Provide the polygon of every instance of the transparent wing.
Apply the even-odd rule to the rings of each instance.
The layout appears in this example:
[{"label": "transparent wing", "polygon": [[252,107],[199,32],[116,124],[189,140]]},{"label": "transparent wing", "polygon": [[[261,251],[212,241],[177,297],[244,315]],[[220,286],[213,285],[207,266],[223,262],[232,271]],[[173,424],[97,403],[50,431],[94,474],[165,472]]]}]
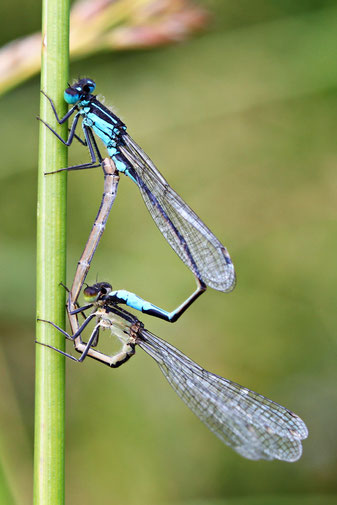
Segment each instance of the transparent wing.
[{"label": "transparent wing", "polygon": [[219,376],[205,370],[175,348],[143,328],[139,333],[136,343],[156,361],[164,375],[175,391],[192,411],[199,417],[201,421],[225,443],[246,458],[255,460],[260,459],[270,460],[275,459],[291,462],[298,460],[302,453],[301,440],[307,437],[308,431],[304,422],[294,413],[261,395]]},{"label": "transparent wing", "polygon": [[125,134],[123,137],[124,143],[119,146],[121,153],[128,159],[134,170],[134,176],[146,205],[157,226],[168,242],[181,259],[192,271],[196,276],[209,286],[215,289],[226,292],[231,291],[235,285],[235,275],[234,268],[227,250],[192,210],[169,185],[148,157],[129,135]]}]

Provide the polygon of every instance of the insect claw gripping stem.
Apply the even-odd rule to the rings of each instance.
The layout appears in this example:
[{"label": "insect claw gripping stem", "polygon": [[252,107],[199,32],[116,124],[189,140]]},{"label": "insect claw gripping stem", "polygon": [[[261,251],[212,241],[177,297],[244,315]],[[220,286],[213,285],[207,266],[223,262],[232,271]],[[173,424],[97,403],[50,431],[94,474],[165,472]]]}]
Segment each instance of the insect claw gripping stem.
[{"label": "insect claw gripping stem", "polygon": [[66,285],[61,282],[59,282],[59,286],[63,287],[69,294],[70,291]]}]

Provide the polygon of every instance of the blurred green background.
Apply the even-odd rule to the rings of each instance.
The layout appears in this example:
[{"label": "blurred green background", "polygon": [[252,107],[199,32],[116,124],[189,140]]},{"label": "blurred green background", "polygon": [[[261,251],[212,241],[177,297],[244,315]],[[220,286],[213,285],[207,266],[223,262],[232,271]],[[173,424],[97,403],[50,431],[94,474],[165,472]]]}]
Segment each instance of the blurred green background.
[{"label": "blurred green background", "polygon": [[[205,368],[253,389],[296,411],[305,421],[310,429],[301,460],[295,464],[246,461],[216,439],[173,393],[153,361],[139,349],[135,358],[116,371],[88,359],[81,365],[67,362],[67,502],[73,504],[246,504],[337,504],[336,453],[336,355],[337,252],[336,92],[337,82],[336,53],[337,10],[335,1],[296,0],[216,1],[199,2],[214,14],[206,33],[180,45],[145,51],[97,55],[71,65],[71,77],[90,76],[97,81],[97,89],[127,124],[129,132],[155,162],[170,183],[229,249],[239,277],[234,293],[226,295],[209,289],[174,326],[143,316],[143,321],[150,330],[169,341]],[[1,147],[1,282],[4,297],[0,309],[1,344],[0,361],[1,406],[0,417],[0,503],[31,503],[34,379],[35,234],[38,127],[35,117],[39,109],[39,81],[36,77],[0,99],[2,122]],[[87,281],[108,280],[117,288],[128,289],[161,306],[174,309],[194,288],[194,278],[175,256],[154,225],[134,184],[122,176],[115,205]],[[68,285],[74,272],[100,202],[103,179],[99,171],[69,174],[68,243]],[[39,29],[40,13],[36,1],[14,0],[1,6],[1,43]],[[70,164],[87,160],[87,154],[79,145],[71,149]]]}]

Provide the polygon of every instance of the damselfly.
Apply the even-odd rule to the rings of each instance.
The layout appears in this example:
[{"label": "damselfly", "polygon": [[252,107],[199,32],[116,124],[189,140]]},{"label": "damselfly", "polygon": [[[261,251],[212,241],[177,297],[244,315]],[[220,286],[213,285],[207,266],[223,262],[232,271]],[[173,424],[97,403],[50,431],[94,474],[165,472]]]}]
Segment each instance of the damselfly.
[{"label": "damselfly", "polygon": [[[59,118],[52,100],[46,95],[51,105],[57,121],[62,124],[75,114],[68,138],[65,142],[50,125],[44,123],[67,147],[71,144],[74,138],[80,139],[76,134],[76,127],[81,116],[85,141],[81,142],[88,146],[91,158],[89,163],[69,167],[56,171],[88,169],[97,166],[97,157],[100,163],[102,159],[94,135],[95,133],[103,142],[118,171],[123,173],[136,183],[147,207],[157,226],[173,249],[194,274],[197,282],[197,289],[188,300],[189,305],[204,292],[207,285],[215,289],[225,292],[231,291],[235,285],[235,271],[227,250],[192,210],[170,186],[149,158],[127,133],[125,124],[111,111],[106,107],[92,94],[96,86],[95,82],[90,79],[82,79],[65,90],[64,95],[65,101],[73,106],[63,118]],[[177,310],[172,313],[175,321],[181,314],[181,305]]]},{"label": "damselfly", "polygon": [[[301,441],[307,437],[308,433],[306,425],[296,414],[263,396],[233,382],[205,370],[174,347],[145,329],[142,323],[130,313],[120,308],[118,302],[109,293],[111,286],[107,283],[99,283],[85,289],[84,294],[91,303],[76,310],[80,312],[94,306],[93,311],[86,319],[79,329],[77,335],[70,335],[53,323],[46,321],[62,332],[65,337],[75,342],[75,348],[82,354],[78,359],[73,356],[47,344],[42,344],[55,350],[75,361],[82,362],[87,355],[114,368],[118,367],[130,359],[135,353],[136,346],[140,347],[156,361],[164,375],[172,387],[185,403],[216,436],[242,456],[254,460],[263,459],[268,460],[277,459],[289,462],[297,461],[302,453]],[[111,357],[91,347],[97,344],[100,329],[108,329],[122,344],[122,350]],[[82,342],[81,334],[90,321],[95,318],[97,321],[87,343]]]}]

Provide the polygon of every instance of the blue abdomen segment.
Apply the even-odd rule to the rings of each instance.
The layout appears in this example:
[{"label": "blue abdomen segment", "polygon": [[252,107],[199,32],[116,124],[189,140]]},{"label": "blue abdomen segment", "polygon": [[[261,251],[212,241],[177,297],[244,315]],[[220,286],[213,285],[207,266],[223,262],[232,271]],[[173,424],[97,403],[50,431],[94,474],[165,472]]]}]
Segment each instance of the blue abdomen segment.
[{"label": "blue abdomen segment", "polygon": [[118,148],[110,145],[107,149],[110,156],[113,160],[115,164],[118,171],[123,173],[126,175],[137,184],[137,182],[134,176],[135,175],[134,170],[132,166],[129,162],[120,152]]},{"label": "blue abdomen segment", "polygon": [[171,321],[174,316],[175,311],[171,313],[160,308],[145,300],[133,293],[125,290],[117,290],[109,293],[108,298],[117,303],[123,303],[130,307],[134,309],[142,312],[149,315],[163,319],[167,321]]}]

